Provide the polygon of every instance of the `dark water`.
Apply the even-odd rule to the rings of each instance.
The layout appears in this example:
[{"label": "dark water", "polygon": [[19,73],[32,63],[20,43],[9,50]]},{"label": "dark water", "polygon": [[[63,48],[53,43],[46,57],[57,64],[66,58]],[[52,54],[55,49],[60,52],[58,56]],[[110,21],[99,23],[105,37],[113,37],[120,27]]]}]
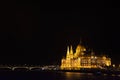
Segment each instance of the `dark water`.
[{"label": "dark water", "polygon": [[0,80],[120,80],[120,75],[97,75],[90,73],[85,73],[71,72],[0,72]]}]

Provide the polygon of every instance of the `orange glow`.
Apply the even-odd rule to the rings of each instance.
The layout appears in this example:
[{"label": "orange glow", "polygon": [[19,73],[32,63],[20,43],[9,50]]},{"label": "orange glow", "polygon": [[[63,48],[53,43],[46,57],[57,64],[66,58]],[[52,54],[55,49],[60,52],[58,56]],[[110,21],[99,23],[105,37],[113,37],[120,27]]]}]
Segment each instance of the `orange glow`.
[{"label": "orange glow", "polygon": [[66,59],[62,59],[61,62],[61,69],[73,69],[88,68],[97,68],[101,66],[101,67],[104,66],[110,66],[111,64],[111,59],[106,57],[107,56],[102,56],[104,57],[89,55],[91,56],[85,56],[85,52],[83,52],[87,50],[86,49],[84,46],[78,45],[76,49],[76,52],[74,53],[71,45],[70,49],[70,51],[68,46],[67,49]]}]

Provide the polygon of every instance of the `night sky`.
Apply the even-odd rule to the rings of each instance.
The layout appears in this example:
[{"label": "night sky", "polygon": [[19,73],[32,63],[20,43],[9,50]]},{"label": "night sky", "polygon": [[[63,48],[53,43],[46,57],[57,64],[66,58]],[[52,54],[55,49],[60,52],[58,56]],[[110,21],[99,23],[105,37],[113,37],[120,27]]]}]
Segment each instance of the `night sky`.
[{"label": "night sky", "polygon": [[[119,50],[120,50],[119,44],[120,46],[119,31],[119,17],[120,19],[119,13],[119,9],[115,8],[108,8],[103,6],[102,4],[100,8],[94,8],[70,7],[66,6],[59,7],[59,5],[51,6],[42,6],[37,3],[35,4],[18,4],[17,2],[14,12],[17,14],[14,14],[15,18],[14,23],[11,15],[7,15],[12,19],[7,20],[5,24],[7,24],[8,28],[4,28],[4,30],[1,30],[1,41],[0,60],[0,64],[41,64],[39,65],[48,64],[60,64],[60,61],[62,57],[66,55],[66,48],[68,45],[72,45],[75,52],[76,47],[79,43],[81,38],[83,44],[91,49],[97,53],[95,54],[105,54],[112,58],[112,62],[115,63],[120,63],[120,54]],[[9,24],[12,21],[13,25]]]}]

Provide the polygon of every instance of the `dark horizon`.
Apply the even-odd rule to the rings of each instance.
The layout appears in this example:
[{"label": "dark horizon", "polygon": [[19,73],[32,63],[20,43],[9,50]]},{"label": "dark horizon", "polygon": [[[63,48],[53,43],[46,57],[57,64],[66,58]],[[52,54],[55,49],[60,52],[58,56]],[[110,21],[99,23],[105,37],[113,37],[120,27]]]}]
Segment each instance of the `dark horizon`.
[{"label": "dark horizon", "polygon": [[[60,61],[62,57],[66,55],[66,48],[68,45],[72,45],[75,51],[76,46],[79,44],[80,39],[82,39],[83,44],[91,49],[97,53],[95,54],[105,54],[109,56],[112,60],[112,62],[116,64],[120,64],[120,60],[119,55],[120,57],[119,50],[120,41],[119,38],[119,30],[117,26],[119,26],[118,19],[119,18],[118,9],[114,8],[50,8],[52,7],[46,8],[41,8],[40,5],[32,5],[18,4],[16,7],[16,23],[15,21],[16,26],[15,27],[11,26],[7,30],[1,31],[1,47],[2,47],[0,51],[1,56],[0,57],[0,64],[41,64],[39,65],[46,64],[56,64],[56,63],[60,64]],[[8,27],[10,25],[6,23]]]}]

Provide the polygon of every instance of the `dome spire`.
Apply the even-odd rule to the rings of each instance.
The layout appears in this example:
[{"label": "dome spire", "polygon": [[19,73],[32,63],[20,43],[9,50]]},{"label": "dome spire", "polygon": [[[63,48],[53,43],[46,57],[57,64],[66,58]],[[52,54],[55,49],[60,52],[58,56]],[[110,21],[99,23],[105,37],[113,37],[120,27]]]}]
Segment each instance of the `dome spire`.
[{"label": "dome spire", "polygon": [[82,43],[82,39],[80,38],[79,44],[81,45]]}]

